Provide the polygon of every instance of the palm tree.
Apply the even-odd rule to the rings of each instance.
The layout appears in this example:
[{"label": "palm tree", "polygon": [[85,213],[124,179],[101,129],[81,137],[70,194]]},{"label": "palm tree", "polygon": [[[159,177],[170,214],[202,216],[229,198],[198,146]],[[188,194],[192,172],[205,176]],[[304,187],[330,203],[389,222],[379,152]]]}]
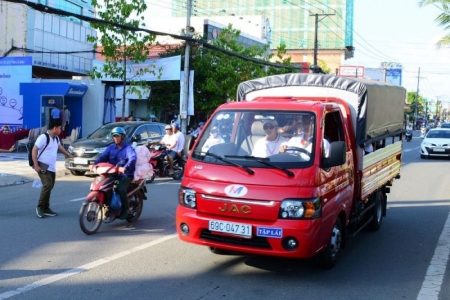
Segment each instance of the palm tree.
[{"label": "palm tree", "polygon": [[[440,26],[444,26],[446,30],[447,29],[450,29],[450,0],[423,0],[419,1],[419,6],[422,7],[428,5],[433,5],[437,7],[442,10],[442,12],[435,20]],[[438,49],[439,48],[446,45],[450,45],[450,34],[448,34],[440,39],[436,45]]]}]

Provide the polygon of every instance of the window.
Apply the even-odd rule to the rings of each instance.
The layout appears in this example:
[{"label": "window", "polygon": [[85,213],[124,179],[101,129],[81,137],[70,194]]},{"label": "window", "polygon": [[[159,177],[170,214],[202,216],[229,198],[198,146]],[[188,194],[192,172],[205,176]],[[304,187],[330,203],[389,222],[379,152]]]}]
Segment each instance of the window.
[{"label": "window", "polygon": [[151,138],[156,137],[162,136],[161,129],[158,125],[147,125],[148,129],[149,135]]},{"label": "window", "polygon": [[138,135],[138,133],[141,137],[141,139],[148,139],[149,137],[148,130],[147,132],[147,127],[145,126],[139,126],[136,130],[134,134],[134,135]]}]

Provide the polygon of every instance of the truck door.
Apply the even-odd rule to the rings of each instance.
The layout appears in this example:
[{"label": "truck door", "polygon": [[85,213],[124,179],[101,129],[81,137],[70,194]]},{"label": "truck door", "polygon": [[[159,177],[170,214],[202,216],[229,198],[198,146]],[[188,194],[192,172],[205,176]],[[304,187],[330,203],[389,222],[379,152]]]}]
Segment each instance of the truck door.
[{"label": "truck door", "polygon": [[353,178],[352,174],[353,170],[352,155],[351,149],[345,134],[345,130],[340,111],[329,111],[324,114],[323,133],[324,140],[322,144],[322,155],[326,155],[328,145],[336,141],[342,141],[346,142],[347,149],[346,153],[346,162],[344,165],[332,167],[327,169],[321,168],[320,175],[320,182],[322,197],[322,217],[321,240],[321,244],[325,244],[328,242],[330,233],[337,217],[340,211],[346,206],[349,212],[353,196]]}]

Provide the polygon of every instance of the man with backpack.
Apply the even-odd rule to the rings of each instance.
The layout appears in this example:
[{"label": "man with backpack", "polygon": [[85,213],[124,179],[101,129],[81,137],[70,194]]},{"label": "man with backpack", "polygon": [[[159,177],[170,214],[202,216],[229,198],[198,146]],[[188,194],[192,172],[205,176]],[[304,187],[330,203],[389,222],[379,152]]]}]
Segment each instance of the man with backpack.
[{"label": "man with backpack", "polygon": [[49,123],[48,131],[40,135],[36,140],[31,152],[31,159],[30,164],[38,174],[42,182],[43,187],[42,187],[39,200],[36,209],[36,213],[39,218],[43,218],[45,216],[55,216],[58,214],[50,209],[50,195],[55,183],[57,153],[58,149],[68,157],[74,157],[69,153],[67,152],[60,142],[58,135],[60,134],[62,125],[60,120],[54,120]]}]

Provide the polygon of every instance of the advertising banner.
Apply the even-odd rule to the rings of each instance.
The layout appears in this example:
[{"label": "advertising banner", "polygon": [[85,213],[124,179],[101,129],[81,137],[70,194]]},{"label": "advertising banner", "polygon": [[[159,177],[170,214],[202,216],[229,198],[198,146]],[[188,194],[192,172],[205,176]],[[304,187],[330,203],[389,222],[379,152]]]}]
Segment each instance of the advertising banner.
[{"label": "advertising banner", "polygon": [[19,126],[23,124],[23,99],[20,93],[20,83],[31,82],[32,74],[32,57],[5,57],[0,59],[0,126],[5,125],[14,125]]}]

